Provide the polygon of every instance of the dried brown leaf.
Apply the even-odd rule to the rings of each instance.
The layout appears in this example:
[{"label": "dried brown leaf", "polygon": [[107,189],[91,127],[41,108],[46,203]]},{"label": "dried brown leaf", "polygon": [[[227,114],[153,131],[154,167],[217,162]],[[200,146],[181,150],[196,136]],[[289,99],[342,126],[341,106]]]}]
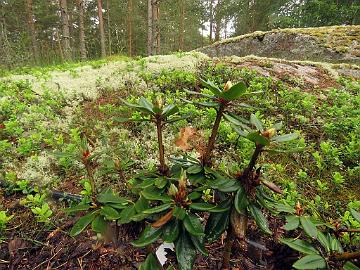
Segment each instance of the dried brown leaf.
[{"label": "dried brown leaf", "polygon": [[171,209],[168,213],[163,216],[155,222],[152,225],[153,228],[159,228],[166,224],[169,220],[170,221],[173,215],[173,209]]}]

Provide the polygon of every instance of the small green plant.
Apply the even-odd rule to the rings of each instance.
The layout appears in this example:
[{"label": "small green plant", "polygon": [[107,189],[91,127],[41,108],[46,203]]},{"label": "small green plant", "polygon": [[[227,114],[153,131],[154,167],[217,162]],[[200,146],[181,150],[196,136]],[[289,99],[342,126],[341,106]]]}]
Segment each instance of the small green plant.
[{"label": "small green plant", "polygon": [[[298,202],[295,209],[295,214],[286,217],[287,222],[283,229],[290,230],[294,230],[300,228],[304,232],[303,236],[307,240],[297,239],[299,238],[293,239],[284,238],[280,239],[281,243],[288,245],[291,248],[299,252],[304,256],[294,263],[293,266],[296,269],[334,269],[355,270],[360,269],[350,261],[360,257],[360,251],[350,252],[345,252],[338,238],[343,232],[354,231],[351,229],[344,228],[338,224],[334,226],[328,224],[311,218],[308,216],[304,215],[304,210]],[[360,220],[360,214],[356,211],[352,209],[352,213]],[[320,231],[319,227],[328,228]]]},{"label": "small green plant", "polygon": [[6,228],[6,224],[15,216],[12,215],[8,216],[6,212],[7,211],[0,211],[0,232]]},{"label": "small green plant", "polygon": [[45,223],[47,223],[51,220],[49,220],[53,213],[53,212],[50,208],[48,204],[49,203],[44,203],[39,207],[32,207],[31,210],[35,215],[38,222]]}]

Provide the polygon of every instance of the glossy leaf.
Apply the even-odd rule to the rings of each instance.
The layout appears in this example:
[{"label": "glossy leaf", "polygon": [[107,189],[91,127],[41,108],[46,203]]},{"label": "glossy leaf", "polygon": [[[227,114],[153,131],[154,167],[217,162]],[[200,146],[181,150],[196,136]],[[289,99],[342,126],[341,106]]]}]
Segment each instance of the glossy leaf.
[{"label": "glossy leaf", "polygon": [[121,211],[118,221],[120,224],[124,224],[128,223],[132,221],[131,218],[136,215],[136,210],[133,204],[132,206],[130,206]]},{"label": "glossy leaf", "polygon": [[92,222],[92,230],[95,232],[99,233],[104,234],[107,228],[107,223],[104,219],[103,216],[99,215],[95,217],[95,218]]},{"label": "glossy leaf", "polygon": [[125,199],[116,194],[113,193],[111,189],[108,189],[103,192],[99,194],[98,193],[97,200],[100,203],[106,204],[107,203],[123,204],[124,205],[128,204],[128,201]]},{"label": "glossy leaf", "polygon": [[98,213],[98,211],[96,211],[89,213],[82,217],[75,223],[70,232],[70,236],[74,237],[75,236],[79,235],[95,218]]},{"label": "glossy leaf", "polygon": [[248,206],[248,200],[246,194],[246,193],[243,187],[240,187],[236,194],[234,201],[234,205],[237,212],[241,214],[245,214],[247,206]]},{"label": "glossy leaf", "polygon": [[319,231],[317,237],[318,240],[321,244],[326,250],[328,252],[330,252],[331,248],[331,243],[329,242],[329,238],[323,234],[323,233]]},{"label": "glossy leaf", "polygon": [[183,220],[186,216],[186,210],[184,208],[180,207],[175,207],[173,212],[173,216],[178,219]]},{"label": "glossy leaf", "polygon": [[216,207],[217,206],[212,204],[206,203],[194,203],[190,204],[189,208],[192,209],[200,211],[208,211]]},{"label": "glossy leaf", "polygon": [[178,239],[175,244],[175,247],[176,255],[179,267],[180,270],[191,270],[193,269],[193,265],[196,257],[196,249],[191,240],[190,235],[185,231],[187,230],[182,230],[182,231]]},{"label": "glossy leaf", "polygon": [[205,247],[204,242],[204,237],[199,237],[191,235],[190,236],[190,237],[192,241],[192,242],[196,248],[202,255],[207,256],[208,256],[208,253]]},{"label": "glossy leaf", "polygon": [[325,269],[326,267],[326,261],[319,255],[307,255],[294,263],[293,266],[296,269],[305,269],[309,270],[314,269]]},{"label": "glossy leaf", "polygon": [[160,236],[162,232],[162,229],[153,228],[152,226],[147,226],[141,234],[139,238],[139,239],[136,240],[132,242],[132,245],[136,247],[144,247],[156,241]]},{"label": "glossy leaf", "polygon": [[165,202],[171,202],[171,198],[170,196],[166,194],[162,194],[162,190],[155,188],[150,187],[145,189],[141,192],[141,193],[143,197],[149,200],[155,200]]},{"label": "glossy leaf", "polygon": [[177,106],[173,104],[169,104],[171,105],[167,105],[163,110],[162,114],[163,116],[168,117],[179,112],[179,110]]},{"label": "glossy leaf", "polygon": [[298,239],[280,239],[280,242],[287,245],[288,246],[293,249],[302,253],[311,255],[312,254],[319,254],[319,252],[309,243],[305,241]]},{"label": "glossy leaf", "polygon": [[227,228],[229,223],[230,211],[229,206],[230,208],[232,201],[233,200],[229,199],[224,201],[219,204],[219,207],[221,207],[229,209],[225,212],[215,213],[211,213],[207,221],[205,228],[205,232],[207,241],[212,242],[216,241],[224,232]]},{"label": "glossy leaf", "polygon": [[195,174],[199,173],[203,171],[203,167],[199,165],[192,165],[194,166],[190,166],[187,170],[186,169],[187,173],[191,174]]},{"label": "glossy leaf", "polygon": [[120,213],[116,210],[113,208],[109,206],[105,206],[101,208],[100,213],[102,215],[107,219],[110,220],[115,220],[120,218]]},{"label": "glossy leaf", "polygon": [[170,208],[171,207],[171,203],[165,203],[167,204],[163,204],[159,206],[150,208],[151,209],[147,209],[142,213],[149,214],[153,214],[162,212]]},{"label": "glossy leaf", "polygon": [[343,267],[343,270],[360,270],[360,268],[355,265],[349,261],[345,263]]},{"label": "glossy leaf", "polygon": [[64,209],[64,212],[68,214],[69,214],[82,211],[88,211],[86,210],[90,209],[90,205],[86,204],[78,204],[80,205],[76,205],[76,206]]},{"label": "glossy leaf", "polygon": [[186,215],[183,221],[184,226],[189,233],[196,236],[202,236],[204,235],[204,231],[199,218],[195,215],[190,213]]},{"label": "glossy leaf", "polygon": [[257,132],[253,132],[246,135],[246,138],[255,143],[256,144],[257,144],[261,145],[266,146],[270,144],[270,141],[266,138],[261,135],[256,131]]},{"label": "glossy leaf", "polygon": [[247,88],[245,84],[243,82],[239,82],[234,85],[229,89],[227,91],[223,91],[221,94],[221,97],[229,101],[235,100],[236,99],[240,97],[245,93]]},{"label": "glossy leaf", "polygon": [[156,257],[155,257],[151,252],[147,257],[145,261],[139,268],[139,270],[160,270],[162,269]]},{"label": "glossy leaf", "polygon": [[175,242],[179,235],[180,227],[179,221],[177,219],[173,219],[165,225],[164,225],[163,229],[162,238],[165,242],[171,243]]},{"label": "glossy leaf", "polygon": [[303,228],[307,235],[313,238],[316,238],[318,233],[318,231],[316,227],[311,221],[309,218],[310,217],[302,216],[300,218],[300,222]]},{"label": "glossy leaf", "polygon": [[268,222],[267,220],[260,209],[253,204],[250,204],[248,207],[249,210],[256,223],[262,231],[266,232],[264,233],[272,234],[272,233],[268,227]]},{"label": "glossy leaf", "polygon": [[194,200],[198,199],[202,197],[202,194],[199,192],[193,191],[195,192],[191,192],[188,196],[188,197],[190,200]]},{"label": "glossy leaf", "polygon": [[294,215],[290,216],[287,216],[286,218],[286,222],[287,222],[285,226],[284,224],[284,229],[288,231],[297,229],[299,227],[300,223],[300,218],[298,216]]}]

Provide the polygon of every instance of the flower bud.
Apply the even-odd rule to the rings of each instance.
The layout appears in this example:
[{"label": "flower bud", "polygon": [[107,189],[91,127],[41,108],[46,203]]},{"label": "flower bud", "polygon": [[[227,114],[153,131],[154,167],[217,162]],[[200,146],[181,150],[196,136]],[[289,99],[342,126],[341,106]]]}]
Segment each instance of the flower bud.
[{"label": "flower bud", "polygon": [[156,99],[155,104],[156,107],[160,109],[162,109],[164,104],[164,102],[162,98],[163,97],[158,96]]},{"label": "flower bud", "polygon": [[171,184],[168,191],[168,195],[173,196],[175,196],[177,194],[178,190],[178,188],[173,184]]},{"label": "flower bud", "polygon": [[229,90],[233,85],[231,81],[227,81],[227,82],[224,87],[224,90],[225,92]]},{"label": "flower bud", "polygon": [[269,129],[263,132],[262,135],[263,136],[267,138],[272,138],[276,133],[276,129],[274,128],[270,128],[272,129]]}]

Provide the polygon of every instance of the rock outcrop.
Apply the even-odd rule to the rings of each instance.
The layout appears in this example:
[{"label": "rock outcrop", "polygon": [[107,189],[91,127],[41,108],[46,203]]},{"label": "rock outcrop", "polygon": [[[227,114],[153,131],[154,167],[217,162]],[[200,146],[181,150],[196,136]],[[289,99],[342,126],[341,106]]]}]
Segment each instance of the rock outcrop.
[{"label": "rock outcrop", "polygon": [[360,25],[356,26],[338,26],[311,28],[301,28],[281,29],[264,32],[256,32],[220,41],[209,46],[198,49],[198,51],[202,52],[211,57],[236,56],[241,56],[253,55],[265,57],[271,57],[292,60],[307,60],[319,62],[360,64]]}]

